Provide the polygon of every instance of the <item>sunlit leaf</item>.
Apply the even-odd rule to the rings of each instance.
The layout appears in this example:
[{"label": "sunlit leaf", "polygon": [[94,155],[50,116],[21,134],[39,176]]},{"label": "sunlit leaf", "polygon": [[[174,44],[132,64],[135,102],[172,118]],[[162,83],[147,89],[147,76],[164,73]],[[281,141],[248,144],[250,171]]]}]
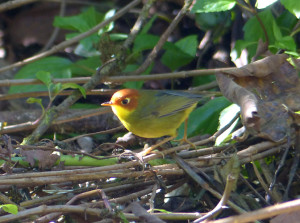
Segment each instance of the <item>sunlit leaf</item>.
[{"label": "sunlit leaf", "polygon": [[269,6],[279,0],[257,0],[256,5],[257,8],[259,9],[263,9]]},{"label": "sunlit leaf", "polygon": [[293,14],[299,19],[300,17],[300,5],[298,0],[280,0],[283,6]]},{"label": "sunlit leaf", "polygon": [[32,104],[36,103],[40,105],[42,109],[42,113],[44,114],[45,110],[43,104],[42,103],[42,99],[41,98],[37,98],[29,97],[26,101],[27,103]]},{"label": "sunlit leaf", "polygon": [[[240,112],[240,107],[234,103],[226,108],[220,113],[219,122],[220,123],[218,129],[219,130],[221,129],[231,122],[236,115],[236,114]],[[231,133],[234,128],[237,124],[238,123],[238,119],[234,121],[231,126],[218,137],[217,138],[215,144],[215,145],[219,145],[224,142],[224,141]]]},{"label": "sunlit leaf", "polygon": [[199,13],[200,12],[205,12],[205,13],[209,12],[213,12],[226,11],[232,9],[236,4],[236,0],[199,0],[201,1],[196,1],[191,11]]},{"label": "sunlit leaf", "polygon": [[18,207],[16,205],[12,204],[3,204],[5,205],[0,205],[0,209],[1,208],[6,212],[13,214],[16,214],[14,215],[18,214]]}]

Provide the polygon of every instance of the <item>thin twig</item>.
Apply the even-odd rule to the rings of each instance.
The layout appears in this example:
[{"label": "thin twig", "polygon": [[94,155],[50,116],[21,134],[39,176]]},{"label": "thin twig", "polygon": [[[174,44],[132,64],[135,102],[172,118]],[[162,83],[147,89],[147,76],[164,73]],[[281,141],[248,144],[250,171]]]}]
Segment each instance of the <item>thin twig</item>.
[{"label": "thin twig", "polygon": [[[151,193],[152,191],[153,186],[151,186],[147,188],[136,192],[135,193],[120,197],[112,199],[109,200],[110,203],[115,203],[119,204],[130,201],[130,200],[134,200],[138,198],[147,194]],[[92,207],[102,207],[104,206],[104,202],[102,201],[98,201],[100,202],[96,202],[88,204],[87,206]]]},{"label": "thin twig", "polygon": [[242,174],[240,174],[240,179],[252,190],[261,201],[268,205],[270,205],[270,203],[263,198],[263,195],[262,197],[256,189],[255,191],[255,188],[246,180]]},{"label": "thin twig", "polygon": [[161,37],[151,52],[143,63],[138,69],[133,72],[128,73],[127,75],[137,75],[142,73],[146,70],[156,57],[159,51],[160,51],[164,44],[166,42],[170,35],[174,30],[177,26],[178,24],[181,20],[186,14],[188,12],[193,1],[191,0],[186,0],[183,7],[182,8],[178,13],[166,30],[161,36]]},{"label": "thin twig", "polygon": [[255,173],[261,185],[267,194],[271,197],[273,201],[277,201],[276,200],[273,195],[273,194],[269,189],[267,185],[261,175],[257,168],[255,163],[253,162],[252,161],[252,165]]},{"label": "thin twig", "polygon": [[198,223],[207,219],[214,217],[220,213],[225,207],[226,203],[227,203],[234,186],[236,182],[236,180],[234,176],[230,174],[227,177],[226,185],[224,190],[223,195],[217,206],[212,210],[202,217],[194,221],[194,223]]},{"label": "thin twig", "polygon": [[[21,187],[33,186],[49,184],[59,183],[71,181],[90,181],[104,179],[108,179],[112,177],[118,178],[137,177],[141,177],[145,175],[145,171],[137,171],[133,172],[127,169],[121,170],[123,169],[115,171],[105,171],[100,172],[88,173],[73,175],[47,176],[49,177],[39,177],[31,178],[9,179],[1,180],[0,185],[15,185]],[[185,173],[179,169],[165,169],[163,170],[156,170],[157,175],[166,176],[166,177],[170,175],[175,176],[181,176]],[[154,173],[148,172],[147,174],[151,176]]]},{"label": "thin twig", "polygon": [[[51,35],[49,39],[45,45],[42,49],[41,52],[48,50],[53,44],[59,33],[60,29],[59,27],[55,27],[54,30]],[[62,17],[65,15],[66,5],[66,0],[61,0],[60,5],[60,9],[59,16]]]},{"label": "thin twig", "polygon": [[1,4],[0,5],[0,12],[7,11],[5,10],[10,10],[21,6],[27,4],[37,1],[39,0],[11,0],[6,2],[5,2]]},{"label": "thin twig", "polygon": [[[52,123],[52,125],[56,125],[79,120],[90,117],[105,114],[112,111],[109,109],[104,108],[100,108],[98,109],[89,109],[84,111],[80,111],[74,112],[71,114],[66,114],[58,118],[57,119],[57,120]],[[35,122],[25,122],[27,123],[22,123],[14,125],[5,126],[0,130],[0,134],[7,134],[16,132],[25,131],[31,130],[37,127],[37,123]]]},{"label": "thin twig", "polygon": [[[65,204],[67,205],[72,205],[76,200],[86,198],[92,196],[98,195],[101,190],[99,189],[94,190],[85,192],[84,192],[75,196],[70,200]],[[59,212],[54,212],[39,218],[35,221],[38,223],[49,222],[57,217],[63,213]]]},{"label": "thin twig", "polygon": [[274,172],[270,170],[269,166],[266,163],[264,159],[260,159],[259,162],[261,167],[261,171],[263,174],[265,178],[269,188],[268,190],[272,193],[273,198],[274,198],[276,203],[282,202],[282,198],[283,196],[278,189],[278,187],[277,186],[272,189],[274,190],[270,190],[270,185],[274,176]]},{"label": "thin twig", "polygon": [[298,199],[292,201],[274,205],[269,207],[264,208],[254,211],[246,213],[236,216],[234,216],[222,219],[213,221],[209,221],[208,223],[229,223],[236,222],[240,223],[253,222],[253,221],[265,219],[273,217],[281,214],[295,212],[300,210],[300,199]]},{"label": "thin twig", "polygon": [[285,192],[284,193],[283,200],[287,200],[288,198],[289,191],[293,180],[296,174],[298,166],[299,166],[300,154],[300,126],[298,125],[294,127],[296,127],[296,132],[295,130],[296,135],[295,148],[295,156],[293,157],[293,161],[290,172],[289,171],[289,176],[288,181]]},{"label": "thin twig", "polygon": [[24,150],[41,150],[50,151],[54,151],[62,153],[71,154],[76,154],[91,157],[91,158],[101,160],[111,158],[110,156],[100,157],[95,156],[85,152],[78,151],[66,150],[52,147],[46,146],[42,146],[24,145],[14,145],[15,148],[22,148]]},{"label": "thin twig", "polygon": [[[216,198],[221,199],[222,199],[223,196],[218,192],[209,186],[199,175],[194,172],[190,166],[185,163],[185,161],[176,155],[173,154],[172,156],[175,160],[178,165],[194,180],[206,190],[213,194]],[[239,213],[243,213],[246,211],[244,210],[232,202],[231,201],[227,201],[228,205],[237,212]]]},{"label": "thin twig", "polygon": [[34,200],[27,200],[20,203],[20,206],[23,207],[30,208],[28,207],[36,206],[40,205],[45,204],[48,202],[53,202],[53,201],[58,199],[62,200],[66,200],[67,198],[67,196],[66,195],[58,194],[54,194],[52,195],[46,196],[33,199]]},{"label": "thin twig", "polygon": [[277,177],[280,171],[284,165],[285,163],[286,158],[290,150],[290,146],[289,144],[291,143],[286,143],[289,145],[284,145],[284,151],[283,155],[282,155],[278,166],[273,177],[271,184],[269,185],[269,189],[272,191],[274,187],[277,180]]},{"label": "thin twig", "polygon": [[112,129],[111,129],[103,131],[96,132],[92,133],[85,134],[76,136],[72,138],[69,138],[62,141],[66,143],[67,143],[75,140],[82,137],[91,136],[99,134],[111,134],[117,132],[117,131],[125,129],[123,125]]},{"label": "thin twig", "polygon": [[[34,97],[49,96],[49,92],[47,91],[39,91],[37,92],[27,92],[11,94],[1,95],[0,93],[0,101],[3,100],[9,100],[23,98]],[[86,95],[110,95],[116,90],[112,90],[108,89],[106,90],[92,90],[86,91]],[[64,96],[68,96],[75,92],[77,90],[66,90],[58,93],[57,95]]]},{"label": "thin twig", "polygon": [[11,222],[20,219],[24,220],[25,219],[32,215],[44,214],[48,213],[57,212],[59,211],[63,213],[71,213],[82,214],[83,216],[88,215],[90,215],[95,216],[99,218],[104,216],[108,216],[110,214],[104,209],[92,208],[82,207],[84,206],[64,205],[56,205],[50,206],[42,205],[42,206],[18,212],[16,215],[12,214],[7,215],[3,216],[0,217],[0,222]]},{"label": "thin twig", "polygon": [[[196,70],[182,71],[169,73],[151,74],[147,75],[117,76],[109,76],[105,78],[105,82],[112,83],[121,83],[129,81],[139,81],[160,80],[174,78],[185,78],[197,76],[212,75],[216,73],[223,72],[228,72],[228,73],[236,71],[238,68],[231,67],[229,68],[228,67],[224,68],[206,69]],[[0,87],[11,86],[27,85],[31,85],[44,84],[40,80],[34,79],[18,79],[12,80],[6,79],[0,81]],[[54,78],[52,83],[73,83],[82,84],[86,83],[90,81],[91,77],[78,77],[74,78]]]},{"label": "thin twig", "polygon": [[131,46],[135,39],[137,35],[143,27],[148,17],[150,8],[151,8],[154,2],[154,0],[147,0],[144,4],[144,5],[140,13],[139,12],[139,16],[136,21],[134,25],[131,30],[130,34],[129,34],[127,39],[125,41],[123,45],[124,48],[128,48]]},{"label": "thin twig", "polygon": [[[0,81],[0,87],[4,87],[6,86],[10,87],[11,86],[30,85],[41,85],[43,84],[40,80],[36,79],[15,79],[13,80],[5,79]],[[52,79],[52,81],[54,84],[59,83],[74,83],[81,84],[86,83],[92,78],[90,77],[76,77],[74,78],[56,78]]]}]

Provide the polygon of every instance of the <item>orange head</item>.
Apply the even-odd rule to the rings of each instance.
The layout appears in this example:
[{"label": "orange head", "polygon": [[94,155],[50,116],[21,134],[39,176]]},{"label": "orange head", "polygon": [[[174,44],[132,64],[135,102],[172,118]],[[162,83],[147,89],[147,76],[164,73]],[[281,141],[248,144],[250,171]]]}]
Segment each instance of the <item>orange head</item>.
[{"label": "orange head", "polygon": [[122,89],[124,90],[120,90],[114,93],[110,101],[100,104],[103,106],[111,106],[114,108],[123,108],[125,110],[130,111],[135,110],[138,104],[138,100],[139,94],[138,90],[132,89]]}]

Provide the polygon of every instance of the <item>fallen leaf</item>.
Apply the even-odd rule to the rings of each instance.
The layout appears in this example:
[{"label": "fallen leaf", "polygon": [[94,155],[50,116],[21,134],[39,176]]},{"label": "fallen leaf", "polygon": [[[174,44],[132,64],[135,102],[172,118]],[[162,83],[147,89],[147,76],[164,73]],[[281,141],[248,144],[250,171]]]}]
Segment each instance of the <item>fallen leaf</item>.
[{"label": "fallen leaf", "polygon": [[38,167],[41,169],[51,168],[55,163],[59,157],[59,156],[55,154],[51,154],[53,153],[53,151],[45,150],[23,150],[22,148],[21,153],[21,155],[25,157],[25,161],[29,162],[32,167],[34,167],[36,160],[38,163]]},{"label": "fallen leaf", "polygon": [[[292,120],[285,106],[294,111],[300,110],[300,84],[297,70],[287,61],[288,55],[280,54],[282,55],[273,55],[240,68],[232,71],[219,73],[216,75],[219,86],[224,96],[233,102],[239,105],[241,109],[242,122],[246,129],[250,134],[265,138],[277,142],[294,133],[294,129],[290,127]],[[300,60],[296,60],[299,64]]]}]

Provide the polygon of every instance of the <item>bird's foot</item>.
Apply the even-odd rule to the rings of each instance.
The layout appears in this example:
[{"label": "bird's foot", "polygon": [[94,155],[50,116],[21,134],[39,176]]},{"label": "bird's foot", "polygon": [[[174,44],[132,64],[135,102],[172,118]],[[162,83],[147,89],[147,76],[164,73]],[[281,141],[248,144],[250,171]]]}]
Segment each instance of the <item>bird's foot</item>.
[{"label": "bird's foot", "polygon": [[190,140],[189,141],[187,137],[183,137],[183,138],[178,140],[174,140],[174,141],[179,142],[180,145],[184,144],[188,144],[195,149],[197,149],[196,145],[192,142]]},{"label": "bird's foot", "polygon": [[165,143],[173,139],[174,137],[172,136],[167,138],[166,138],[154,145],[150,147],[144,148],[145,149],[141,152],[140,152],[142,156],[145,156],[149,154],[155,149],[159,147]]}]

